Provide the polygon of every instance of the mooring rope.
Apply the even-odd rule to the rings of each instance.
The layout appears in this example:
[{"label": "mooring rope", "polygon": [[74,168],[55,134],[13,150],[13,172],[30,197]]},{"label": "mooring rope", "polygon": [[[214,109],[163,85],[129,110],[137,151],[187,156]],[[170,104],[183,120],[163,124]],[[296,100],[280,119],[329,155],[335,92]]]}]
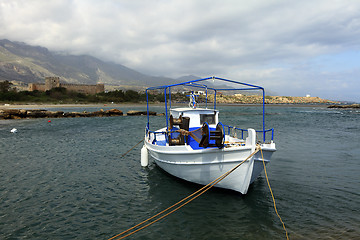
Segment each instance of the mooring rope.
[{"label": "mooring rope", "polygon": [[[232,169],[198,190],[185,198],[176,203],[164,210],[136,225],[108,239],[109,240],[117,239],[118,240],[123,239],[151,225],[157,222],[178,210],[203,194],[215,185],[221,181],[234,171],[246,161],[256,154],[260,150],[264,169],[264,172],[267,182],[272,198],[274,209],[277,215],[280,220],[285,231],[287,240],[289,240],[289,236],[284,223],[277,210],[274,194],[273,194],[268,177],[265,162],[262,150],[259,144],[253,153],[249,155],[246,159],[241,162]],[[124,156],[128,153],[144,140],[142,139],[128,151],[120,157]],[[150,222],[149,221],[157,217],[158,218]],[[131,232],[129,231],[134,230]]]},{"label": "mooring rope", "polygon": [[138,145],[145,140],[143,139],[141,139],[138,143],[133,146],[133,147],[121,156],[120,158],[122,158],[126,155]]},{"label": "mooring rope", "polygon": [[274,208],[275,211],[282,224],[283,228],[285,231],[287,240],[289,240],[288,233],[286,229],[285,225],[277,210],[275,199],[275,198],[272,191],[269,181],[266,169],[265,162],[263,155],[262,149],[260,148],[264,170],[264,172],[269,189],[272,197]]},{"label": "mooring rope", "polygon": [[[261,148],[258,145],[254,152],[249,155],[248,157],[233,168],[219,177],[190,195],[176,203],[164,210],[147,219],[140,223],[114,236],[108,239],[109,240],[117,239],[118,240],[123,239],[149,226],[155,223],[176,211],[183,207],[203,194],[215,185],[221,181],[234,171],[246,161],[256,154],[258,152],[259,152]],[[149,221],[155,218],[157,217],[159,217],[158,218],[150,222]]]}]

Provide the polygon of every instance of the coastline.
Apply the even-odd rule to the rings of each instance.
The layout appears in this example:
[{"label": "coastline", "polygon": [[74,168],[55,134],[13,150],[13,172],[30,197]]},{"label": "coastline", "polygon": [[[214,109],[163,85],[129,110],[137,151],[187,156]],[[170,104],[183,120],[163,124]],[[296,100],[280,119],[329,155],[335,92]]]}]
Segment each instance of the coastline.
[{"label": "coastline", "polygon": [[138,106],[146,106],[146,103],[131,103],[111,104],[60,104],[40,103],[31,103],[25,104],[23,103],[19,104],[13,103],[15,104],[4,104],[0,105],[0,110],[3,109],[28,109],[57,108],[85,108],[83,107],[90,108],[104,108],[102,107],[111,108],[117,108],[133,106],[137,107]]},{"label": "coastline", "polygon": [[[100,104],[96,103],[80,104],[62,104],[40,103],[21,103],[17,104],[17,103],[8,104],[0,103],[0,110],[13,109],[37,109],[60,108],[118,108],[127,107],[125,108],[132,107],[146,107],[146,103],[120,103]],[[324,107],[328,108],[331,104],[311,103],[266,103],[265,106],[274,107]],[[257,107],[262,106],[262,104],[254,103],[217,103],[217,106],[245,106],[250,107],[252,106]],[[149,103],[150,106],[163,106],[165,103]],[[183,103],[171,103],[174,105],[188,105]],[[209,107],[213,103],[208,103]],[[201,103],[200,107],[203,107]]]}]

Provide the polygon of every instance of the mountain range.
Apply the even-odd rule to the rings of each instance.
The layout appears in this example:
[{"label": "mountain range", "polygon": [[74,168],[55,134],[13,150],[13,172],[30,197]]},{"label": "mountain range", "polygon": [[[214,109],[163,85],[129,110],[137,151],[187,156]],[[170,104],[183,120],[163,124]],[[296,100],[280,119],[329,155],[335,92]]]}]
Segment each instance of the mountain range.
[{"label": "mountain range", "polygon": [[180,82],[187,80],[195,79],[198,77],[192,76],[182,77],[178,79],[174,79],[165,77],[157,77],[146,75],[134,70],[119,64],[104,61],[88,55],[80,55],[80,56],[58,53],[50,51],[46,48],[39,46],[33,46],[20,42],[15,42],[4,39],[0,41],[0,80],[19,81],[26,83],[32,83],[36,82],[43,83],[45,77],[58,76],[62,82],[78,84],[90,84],[103,83],[106,85],[124,86],[137,88],[142,87],[161,85]]}]

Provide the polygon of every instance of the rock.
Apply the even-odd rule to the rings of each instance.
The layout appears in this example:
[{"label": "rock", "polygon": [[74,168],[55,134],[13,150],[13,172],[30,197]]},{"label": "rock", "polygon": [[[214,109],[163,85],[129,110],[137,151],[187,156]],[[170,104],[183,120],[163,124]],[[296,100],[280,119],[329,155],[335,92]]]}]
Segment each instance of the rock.
[{"label": "rock", "polygon": [[21,109],[19,111],[19,116],[23,118],[26,118],[27,116],[27,110]]},{"label": "rock", "polygon": [[27,117],[34,118],[43,118],[47,117],[47,112],[49,111],[45,110],[40,110],[37,109],[33,110],[27,110]]},{"label": "rock", "polygon": [[93,117],[102,117],[106,116],[105,112],[100,110],[101,111],[96,111],[91,114]]},{"label": "rock", "polygon": [[50,118],[59,118],[64,117],[63,114],[65,113],[62,111],[47,111],[47,117]]},{"label": "rock", "polygon": [[[127,112],[127,115],[131,116],[138,115],[147,115],[147,111],[141,111],[131,110]],[[154,115],[155,117],[156,113],[157,112],[153,112],[149,111],[149,115]]]},{"label": "rock", "polygon": [[[127,112],[128,117],[129,116],[140,115],[144,115],[144,111],[141,111],[131,110]],[[146,115],[146,112],[145,113]]]},{"label": "rock", "polygon": [[68,113],[63,113],[63,116],[66,117],[70,118],[71,116],[72,118],[79,117],[83,117],[87,116],[87,114],[78,112],[66,112]]},{"label": "rock", "polygon": [[122,116],[123,112],[120,110],[116,109],[112,109],[104,111],[103,109],[93,112],[72,112],[54,111],[50,111],[38,109],[28,110],[20,109],[3,109],[5,110],[0,110],[0,119],[12,119],[35,118],[61,118],[84,117],[95,117],[118,116]]},{"label": "rock", "polygon": [[123,114],[124,113],[120,110],[116,109],[110,109],[111,110],[107,110],[105,113],[109,116],[122,116]]},{"label": "rock", "polygon": [[27,111],[25,110],[11,109],[7,109],[5,110],[1,110],[0,113],[0,119],[18,119],[25,118],[27,115]]},{"label": "rock", "polygon": [[1,118],[4,119],[13,119],[13,116],[17,115],[19,110],[9,109],[5,109],[7,110],[2,110],[0,114],[1,114]]},{"label": "rock", "polygon": [[329,108],[360,108],[360,104],[353,104],[349,105],[331,105],[327,107]]}]

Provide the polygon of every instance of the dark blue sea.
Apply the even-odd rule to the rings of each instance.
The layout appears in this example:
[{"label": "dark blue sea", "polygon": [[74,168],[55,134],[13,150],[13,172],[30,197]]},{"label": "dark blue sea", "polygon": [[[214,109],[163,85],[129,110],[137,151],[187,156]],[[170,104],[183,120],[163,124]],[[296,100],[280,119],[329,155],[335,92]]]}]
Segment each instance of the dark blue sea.
[{"label": "dark blue sea", "polygon": [[[199,189],[198,185],[179,180],[165,173],[150,160],[149,168],[140,167],[140,154],[141,144],[124,157],[120,157],[143,138],[146,116],[121,116],[123,117],[50,119],[44,119],[0,120],[0,239],[107,239],[159,212]],[[330,109],[314,106],[267,106],[266,128],[274,128],[277,149],[267,167],[270,183],[275,196],[277,209],[285,224],[291,239],[360,239],[360,110]],[[246,196],[236,192],[213,188],[209,191],[172,215],[133,235],[128,239],[287,239],[281,224],[275,213],[270,193],[263,173],[251,186]],[[261,109],[254,106],[220,106],[220,121],[240,128],[261,127]],[[80,107],[76,108],[47,108],[51,110],[76,111],[96,111],[100,108]],[[163,126],[163,116],[150,117],[154,128]],[[125,106],[118,107],[125,112],[129,110],[146,110],[145,106]],[[162,108],[154,106],[151,110],[165,112]],[[18,128],[17,134],[10,133],[11,128]]]}]

